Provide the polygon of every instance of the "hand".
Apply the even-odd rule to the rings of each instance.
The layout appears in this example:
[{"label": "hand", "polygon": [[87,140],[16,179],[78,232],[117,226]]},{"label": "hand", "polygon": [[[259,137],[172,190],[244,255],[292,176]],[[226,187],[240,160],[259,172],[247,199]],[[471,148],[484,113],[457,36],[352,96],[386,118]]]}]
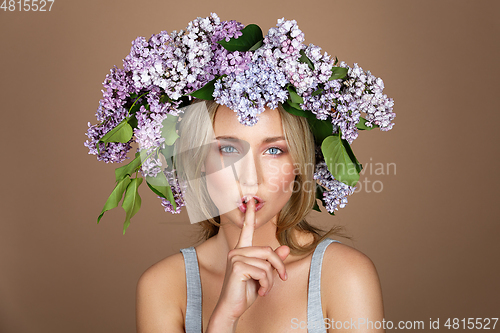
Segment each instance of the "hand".
[{"label": "hand", "polygon": [[274,251],[269,247],[260,247],[252,246],[253,236],[255,228],[255,203],[253,197],[249,197],[243,225],[238,242],[235,248],[228,253],[226,272],[219,300],[214,312],[224,313],[228,321],[236,322],[239,318],[255,301],[259,295],[263,296],[267,295],[273,286],[274,274],[275,269],[284,282],[287,278],[286,269],[283,262],[289,254],[290,250],[287,246],[280,246]]}]

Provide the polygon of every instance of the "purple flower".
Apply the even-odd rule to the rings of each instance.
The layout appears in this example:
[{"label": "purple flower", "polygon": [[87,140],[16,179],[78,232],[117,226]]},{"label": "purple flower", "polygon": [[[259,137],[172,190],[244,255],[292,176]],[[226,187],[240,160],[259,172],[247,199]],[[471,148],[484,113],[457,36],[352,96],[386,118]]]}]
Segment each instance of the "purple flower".
[{"label": "purple flower", "polygon": [[[382,80],[373,76],[370,72],[364,72],[363,69],[356,64],[351,68],[342,61],[339,66],[344,68],[348,68],[347,76],[343,79],[339,79],[325,82],[322,86],[323,92],[314,96],[312,95],[313,89],[308,89],[303,95],[304,103],[301,105],[303,109],[308,110],[315,114],[318,119],[326,120],[329,116],[333,125],[334,133],[340,130],[342,134],[342,138],[351,143],[357,138],[358,134],[357,125],[363,112],[365,114],[366,124],[368,126],[378,125],[382,131],[390,130],[394,124],[392,122],[396,114],[392,112],[394,101],[382,93],[384,86]],[[317,74],[318,82],[321,82],[319,78],[324,74]],[[315,56],[310,52],[311,58]],[[329,72],[325,70],[325,76]]]},{"label": "purple flower", "polygon": [[[379,126],[381,130],[386,131],[392,128],[395,115],[392,110],[394,102],[383,93],[384,85],[382,80],[365,71],[356,64],[351,68],[342,62],[339,66],[349,69],[344,79],[330,80],[334,60],[326,53],[322,53],[321,48],[312,44],[303,45],[305,38],[296,21],[281,19],[265,36],[261,47],[253,52],[228,51],[217,42],[241,37],[244,25],[235,21],[221,21],[214,12],[209,16],[191,21],[185,30],[153,34],[149,39],[139,37],[133,41],[130,52],[123,61],[123,69],[113,67],[103,82],[102,98],[96,113],[97,125],[90,124],[86,134],[88,138],[84,144],[97,159],[107,162],[121,162],[126,159],[132,142],[136,141],[143,156],[141,171],[144,176],[155,176],[164,171],[171,186],[177,206],[176,211],[168,200],[162,198],[162,204],[166,211],[178,214],[184,203],[182,191],[174,171],[168,172],[161,163],[160,152],[165,146],[165,140],[162,136],[163,122],[169,115],[178,115],[187,95],[199,89],[218,76],[213,94],[216,102],[227,106],[236,112],[240,123],[250,126],[255,124],[266,107],[275,109],[289,97],[287,87],[289,83],[303,100],[302,109],[311,111],[317,119],[331,121],[334,133],[342,132],[342,138],[351,143],[358,137],[357,125],[362,115],[366,118],[366,126]],[[347,196],[355,189],[340,182],[334,178],[320,159],[315,174],[318,184],[326,189],[323,199],[329,212],[344,207],[347,202]],[[125,119],[137,120],[132,140],[125,143],[104,143],[99,141]],[[304,54],[310,61],[304,61]]]},{"label": "purple flower", "polygon": [[323,200],[326,204],[325,208],[331,213],[339,208],[344,208],[347,203],[347,196],[351,195],[356,188],[347,185],[335,179],[328,169],[325,162],[321,162],[316,165],[316,169],[314,175],[314,179],[317,179],[318,185],[324,187],[327,191],[323,192]]},{"label": "purple flower", "polygon": [[211,40],[215,45],[219,41],[224,40],[227,42],[229,42],[231,38],[237,38],[242,35],[241,31],[244,27],[243,24],[234,20],[229,21],[224,21],[215,27],[213,33]]},{"label": "purple flower", "polygon": [[184,207],[185,205],[184,199],[182,193],[183,189],[179,183],[177,176],[176,178],[175,169],[170,172],[165,170],[164,172],[172,191],[176,205],[176,209],[174,210],[172,203],[165,198],[157,197],[161,199],[161,204],[164,208],[166,212],[169,212],[175,214],[179,214],[181,211],[181,207]]},{"label": "purple flower", "polygon": [[249,68],[239,75],[232,73],[224,77],[220,80],[216,81],[213,95],[216,102],[224,105],[237,112],[240,123],[250,126],[254,125],[258,120],[258,115],[264,111],[266,106],[272,109],[278,108],[278,103],[283,103],[287,98],[288,93],[284,87],[287,82],[283,73],[274,65],[269,63],[256,52]]}]

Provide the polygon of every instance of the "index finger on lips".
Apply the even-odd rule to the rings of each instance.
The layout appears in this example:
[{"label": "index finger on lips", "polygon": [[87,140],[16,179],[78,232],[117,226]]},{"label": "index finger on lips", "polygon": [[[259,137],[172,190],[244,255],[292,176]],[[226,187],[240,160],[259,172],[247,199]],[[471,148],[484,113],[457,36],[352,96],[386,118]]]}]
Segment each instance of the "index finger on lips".
[{"label": "index finger on lips", "polygon": [[253,236],[255,228],[255,202],[253,197],[247,197],[246,211],[245,213],[244,222],[236,248],[247,247],[252,246]]}]

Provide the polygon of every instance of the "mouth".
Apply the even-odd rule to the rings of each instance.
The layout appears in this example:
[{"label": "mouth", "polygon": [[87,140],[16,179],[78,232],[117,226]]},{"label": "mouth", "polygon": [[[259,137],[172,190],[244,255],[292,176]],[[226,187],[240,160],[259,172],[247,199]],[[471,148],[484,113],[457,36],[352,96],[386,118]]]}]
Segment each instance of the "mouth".
[{"label": "mouth", "polygon": [[[247,203],[246,196],[243,196],[238,203],[238,208],[239,208],[241,212],[245,213],[247,208]],[[256,212],[261,209],[264,205],[265,202],[259,197],[257,196],[253,196],[253,200],[254,200],[256,205],[255,209],[255,213]]]}]

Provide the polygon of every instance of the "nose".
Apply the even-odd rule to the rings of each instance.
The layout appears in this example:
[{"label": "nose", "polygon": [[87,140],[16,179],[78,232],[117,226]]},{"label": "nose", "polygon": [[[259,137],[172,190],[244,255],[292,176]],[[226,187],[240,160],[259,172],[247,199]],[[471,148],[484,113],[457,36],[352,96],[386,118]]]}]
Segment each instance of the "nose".
[{"label": "nose", "polygon": [[255,159],[251,149],[249,149],[247,153],[241,160],[236,163],[236,168],[237,178],[243,195],[248,194],[256,194],[258,187],[259,183],[258,170],[258,166]]}]

